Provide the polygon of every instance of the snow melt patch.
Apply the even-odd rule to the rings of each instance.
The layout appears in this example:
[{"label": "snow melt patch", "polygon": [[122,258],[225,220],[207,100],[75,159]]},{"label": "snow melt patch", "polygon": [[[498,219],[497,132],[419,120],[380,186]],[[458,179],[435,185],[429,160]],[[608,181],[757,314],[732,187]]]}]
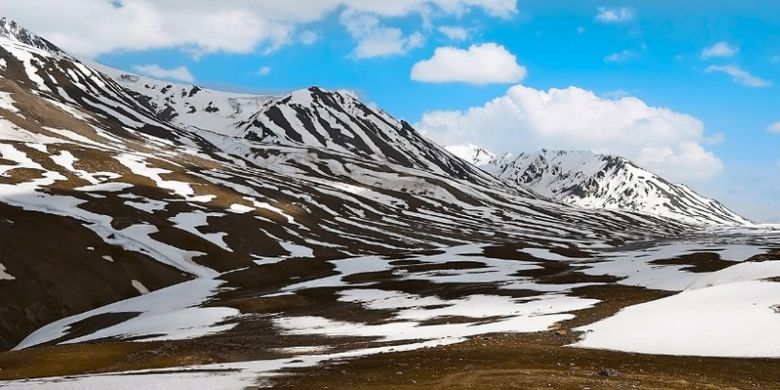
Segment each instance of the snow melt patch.
[{"label": "snow melt patch", "polygon": [[3,280],[15,280],[15,277],[14,277],[6,272],[6,270],[5,266],[1,263],[0,264],[0,281]]},{"label": "snow melt patch", "polygon": [[139,281],[135,280],[131,280],[131,284],[141,295],[150,293],[150,290],[146,287]]},{"label": "snow melt patch", "polygon": [[[549,295],[523,300],[497,296],[475,295],[460,300],[446,301],[446,307],[433,309],[416,308],[400,311],[392,322],[377,324],[337,321],[321,317],[309,316],[276,318],[273,323],[286,334],[295,335],[349,336],[360,337],[375,337],[385,342],[401,341],[424,340],[446,344],[462,341],[467,337],[483,334],[491,333],[544,331],[557,322],[573,319],[574,315],[565,313],[572,311],[584,309],[596,304],[597,300],[557,295]],[[424,321],[448,316],[468,316],[478,318],[500,317],[504,319],[489,322],[463,323],[451,323],[424,325]]]},{"label": "snow melt patch", "polygon": [[727,357],[780,357],[780,283],[756,281],[747,281],[726,284],[686,291],[670,297],[626,308],[614,316],[577,329],[586,332],[583,340],[573,346],[652,354]]},{"label": "snow melt patch", "polygon": [[199,202],[208,202],[216,196],[211,195],[199,196],[195,196],[195,192],[189,183],[185,182],[163,179],[160,175],[173,172],[166,169],[151,167],[144,157],[128,154],[123,154],[115,158],[130,170],[137,175],[146,177],[155,182],[156,186],[162,189],[166,189],[190,201]]},{"label": "snow melt patch", "polygon": [[67,335],[73,324],[98,315],[110,313],[139,313],[139,315],[121,323],[101,329],[86,335],[66,341],[62,344],[86,342],[106,338],[140,338],[146,341],[163,340],[177,340],[200,337],[210,334],[230,330],[235,324],[217,325],[229,318],[241,314],[237,309],[221,307],[199,307],[202,303],[218,292],[219,288],[224,282],[216,279],[200,278],[162,289],[59,320],[36,330],[13,349],[20,350],[44,343]]},{"label": "snow melt patch", "polygon": [[221,217],[225,214],[217,213],[209,213],[198,211],[193,211],[189,212],[182,212],[173,217],[169,218],[169,221],[173,222],[177,228],[188,232],[210,242],[228,252],[233,252],[231,248],[225,243],[223,239],[227,234],[223,232],[215,233],[203,233],[197,229],[200,227],[209,226],[208,219],[210,217]]},{"label": "snow melt patch", "polygon": [[13,105],[14,101],[11,97],[11,93],[0,91],[0,109],[4,109],[13,113],[19,113],[19,110]]}]

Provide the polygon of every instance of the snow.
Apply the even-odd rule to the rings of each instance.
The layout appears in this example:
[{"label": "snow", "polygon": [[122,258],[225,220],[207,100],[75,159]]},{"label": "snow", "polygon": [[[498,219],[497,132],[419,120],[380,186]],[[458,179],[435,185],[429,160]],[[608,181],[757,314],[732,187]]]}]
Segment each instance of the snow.
[{"label": "snow", "polygon": [[228,211],[233,213],[240,214],[245,214],[251,212],[255,210],[255,208],[250,207],[240,204],[233,204],[229,207]]},{"label": "snow", "polygon": [[758,254],[766,252],[764,248],[758,245],[725,245],[713,243],[685,242],[678,242],[667,244],[657,245],[650,248],[628,251],[606,252],[581,270],[584,274],[593,275],[609,275],[621,277],[620,284],[672,291],[680,291],[687,288],[702,278],[704,274],[682,271],[687,265],[667,265],[651,264],[657,260],[673,259],[696,252],[712,252],[727,256],[732,260],[741,261]]},{"label": "snow", "polygon": [[6,272],[6,270],[5,266],[1,263],[0,264],[0,281],[6,280],[5,281],[15,280],[15,277]]},{"label": "snow", "polygon": [[624,158],[578,151],[557,151],[543,150],[537,153],[505,154],[498,156],[476,145],[454,145],[445,148],[452,153],[505,181],[524,186],[548,198],[579,207],[595,209],[628,210],[670,218],[686,223],[701,225],[718,225],[749,226],[753,223],[727,209],[718,202],[702,197],[686,186],[672,184]]},{"label": "snow", "polygon": [[[232,136],[238,135],[235,127],[236,123],[248,120],[251,115],[262,109],[263,105],[275,98],[270,96],[260,96],[216,91],[189,85],[173,83],[159,80],[155,80],[121,71],[98,64],[89,64],[102,72],[108,74],[116,81],[123,86],[150,98],[150,102],[159,113],[167,107],[173,108],[178,115],[171,121],[182,126],[203,129],[225,135]],[[213,110],[218,108],[218,111],[209,112],[205,109]]]},{"label": "snow", "polygon": [[[447,301],[448,307],[431,309],[413,308],[399,312],[393,321],[379,324],[369,324],[337,321],[321,317],[307,316],[274,318],[274,324],[286,334],[295,335],[307,335],[373,337],[383,341],[437,340],[444,344],[460,341],[467,337],[481,334],[505,332],[527,332],[544,331],[554,324],[575,317],[565,312],[584,309],[596,304],[597,300],[557,295],[547,295],[532,299],[515,299],[497,296],[476,295],[460,300]],[[430,325],[423,325],[423,321],[446,316],[467,316],[475,318],[474,323],[449,323]],[[486,322],[479,322],[478,318],[501,317],[502,319]]]},{"label": "snow", "polygon": [[496,155],[485,149],[477,145],[469,144],[463,145],[453,145],[445,146],[445,149],[454,155],[478,167],[481,167],[489,164],[496,156]]},{"label": "snow", "polygon": [[780,277],[780,261],[764,261],[762,262],[746,262],[737,264],[719,271],[704,275],[698,278],[687,287],[688,290],[692,290],[710,287],[723,284],[746,281],[759,280]]},{"label": "snow", "polygon": [[3,39],[0,39],[0,45],[21,62],[24,68],[26,74],[30,81],[36,84],[37,88],[42,91],[49,91],[49,88],[46,86],[44,81],[37,73],[38,64],[40,64],[40,60],[35,57],[46,57],[50,55],[50,53],[35,49],[25,45],[19,45],[18,43]]},{"label": "snow", "polygon": [[122,235],[118,235],[114,240],[103,237],[104,241],[110,244],[117,244],[121,245],[126,249],[136,251],[150,255],[159,261],[196,276],[203,277],[211,277],[216,276],[217,272],[207,267],[201,265],[194,262],[193,258],[204,254],[202,252],[188,251],[154,240],[150,235],[159,232],[157,226],[146,224],[135,224],[117,232]]},{"label": "snow", "polygon": [[780,357],[780,294],[780,283],[756,281],[742,281],[689,290],[670,297],[626,308],[614,316],[578,329],[585,332],[584,339],[574,345],[578,347],[605,349],[652,354],[730,357]]},{"label": "snow", "polygon": [[147,294],[150,292],[148,288],[144,286],[141,282],[136,280],[131,280],[131,285],[141,294]]},{"label": "snow", "polygon": [[157,187],[169,190],[178,195],[188,200],[195,201],[202,201],[201,197],[194,196],[195,193],[190,184],[185,182],[169,180],[166,180],[161,177],[162,174],[171,173],[172,171],[165,169],[151,167],[144,157],[128,154],[123,154],[115,158],[121,163],[131,170],[131,172],[137,175],[146,177],[154,181]]},{"label": "snow", "polygon": [[125,201],[124,204],[131,207],[144,211],[148,213],[153,213],[156,211],[164,210],[167,207],[168,203],[163,201],[149,199],[147,198],[143,198],[143,202],[135,201]]},{"label": "snow", "polygon": [[107,338],[139,338],[146,341],[161,340],[176,340],[200,337],[213,333],[223,332],[232,328],[235,324],[217,325],[227,319],[241,314],[236,309],[221,307],[200,307],[200,305],[216,293],[224,282],[208,278],[199,278],[132,298],[59,320],[37,330],[28,336],[13,349],[17,350],[24,349],[62,337],[67,335],[71,325],[94,316],[109,313],[139,313],[137,316],[118,324],[104,328],[83,336],[68,340],[63,343],[78,343]]},{"label": "snow", "polygon": [[546,248],[526,248],[521,250],[522,251],[536,258],[545,260],[556,261],[572,261],[572,259],[552,252]]},{"label": "snow", "polygon": [[19,109],[14,106],[14,101],[12,98],[10,93],[6,92],[0,91],[0,109],[3,109],[13,113],[19,113]]},{"label": "snow", "polygon": [[120,192],[126,189],[134,187],[132,184],[115,182],[105,183],[96,184],[74,188],[74,190],[78,191],[87,192]]},{"label": "snow", "polygon": [[222,232],[214,233],[203,233],[197,228],[200,227],[209,226],[208,218],[213,217],[221,217],[225,214],[217,213],[208,213],[200,211],[193,211],[189,212],[182,212],[173,217],[169,218],[169,221],[173,222],[176,228],[183,230],[200,237],[207,241],[208,241],[228,252],[234,252],[223,240],[227,234]]},{"label": "snow", "polygon": [[280,241],[279,244],[288,252],[290,257],[297,258],[310,258],[314,257],[313,249],[309,247],[293,243],[292,242]]}]

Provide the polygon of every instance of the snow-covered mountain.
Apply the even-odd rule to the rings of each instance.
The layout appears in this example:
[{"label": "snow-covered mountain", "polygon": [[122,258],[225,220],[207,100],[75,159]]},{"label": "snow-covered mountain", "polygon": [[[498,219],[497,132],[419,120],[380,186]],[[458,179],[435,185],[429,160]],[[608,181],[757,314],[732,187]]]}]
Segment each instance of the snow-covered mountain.
[{"label": "snow-covered mountain", "polygon": [[[703,325],[717,330],[733,312],[750,313],[724,333],[692,331],[709,335],[737,335],[746,348],[776,358],[778,342],[753,337],[775,327],[775,297],[780,239],[777,232],[703,228],[699,223],[735,224],[748,222],[683,187],[672,185],[623,159],[582,153],[544,152],[537,155],[497,156],[474,146],[445,149],[424,138],[412,126],[346,92],[311,87],[280,96],[241,95],[148,79],[81,61],[6,19],[0,32],[0,349],[27,349],[0,355],[0,388],[107,388],[241,388],[272,387],[278,371],[316,364],[324,360],[445,345],[477,335],[513,332],[556,332],[555,337],[577,337],[566,324],[585,310],[595,314],[679,292],[689,298],[693,287],[712,290],[718,315]],[[629,328],[596,327],[585,344],[625,349],[613,336],[646,332],[627,311]],[[89,364],[61,364],[59,356],[91,356]],[[750,289],[720,289],[720,285],[749,278]],[[36,381],[27,379],[31,375],[67,375]],[[656,324],[653,338],[671,333]],[[43,361],[31,374],[29,361]],[[692,242],[671,243],[680,236]]]},{"label": "snow-covered mountain", "polygon": [[104,66],[94,63],[95,68],[110,76],[139,100],[144,102],[154,110],[160,118],[184,127],[189,127],[218,132],[227,135],[235,135],[236,123],[245,121],[261,109],[265,103],[274,98],[273,96],[242,94],[217,91],[194,85],[175,83],[156,80]]},{"label": "snow-covered mountain", "polygon": [[363,103],[349,93],[311,87],[278,97],[247,97],[109,73],[74,58],[12,22],[3,19],[0,37],[0,227],[3,239],[0,243],[0,318],[19,320],[0,321],[0,347],[11,347],[26,334],[55,319],[194,278],[211,278],[221,273],[295,258],[318,259],[382,254],[388,255],[475,242],[522,242],[587,247],[666,237],[692,228],[677,221],[620,211],[583,210],[540,199],[527,189],[504,182],[462,160],[422,136],[408,124]]},{"label": "snow-covered mountain", "polygon": [[529,153],[496,155],[476,145],[447,146],[449,151],[503,180],[526,187],[545,197],[568,204],[591,209],[618,209],[635,211],[678,220],[688,223],[719,225],[752,225],[750,221],[730,210],[716,200],[705,198],[686,186],[674,184],[638,166],[626,158],[578,151],[559,151],[543,150],[537,153]]}]

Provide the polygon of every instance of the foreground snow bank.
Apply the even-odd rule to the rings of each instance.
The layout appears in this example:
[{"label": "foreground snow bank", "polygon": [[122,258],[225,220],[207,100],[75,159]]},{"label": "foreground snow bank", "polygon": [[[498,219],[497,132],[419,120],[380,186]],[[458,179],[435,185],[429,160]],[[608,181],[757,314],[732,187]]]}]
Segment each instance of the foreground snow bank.
[{"label": "foreground snow bank", "polygon": [[780,283],[754,280],[715,285],[708,287],[687,290],[670,297],[626,308],[614,316],[577,329],[586,332],[583,340],[574,345],[580,347],[652,354],[727,357],[780,357]]}]

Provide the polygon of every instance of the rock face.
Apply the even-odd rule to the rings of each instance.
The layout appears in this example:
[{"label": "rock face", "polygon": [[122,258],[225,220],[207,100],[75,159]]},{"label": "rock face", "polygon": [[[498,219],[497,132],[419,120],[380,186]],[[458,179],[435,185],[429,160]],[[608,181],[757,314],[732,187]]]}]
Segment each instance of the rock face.
[{"label": "rock face", "polygon": [[681,221],[687,223],[709,225],[752,225],[750,221],[730,210],[717,201],[703,197],[684,185],[676,185],[640,167],[629,160],[619,156],[601,155],[587,152],[543,150],[537,153],[530,153],[495,155],[482,148],[472,145],[448,147],[448,150],[501,179],[527,188],[547,198],[575,206],[592,209],[612,209],[629,210]]}]

